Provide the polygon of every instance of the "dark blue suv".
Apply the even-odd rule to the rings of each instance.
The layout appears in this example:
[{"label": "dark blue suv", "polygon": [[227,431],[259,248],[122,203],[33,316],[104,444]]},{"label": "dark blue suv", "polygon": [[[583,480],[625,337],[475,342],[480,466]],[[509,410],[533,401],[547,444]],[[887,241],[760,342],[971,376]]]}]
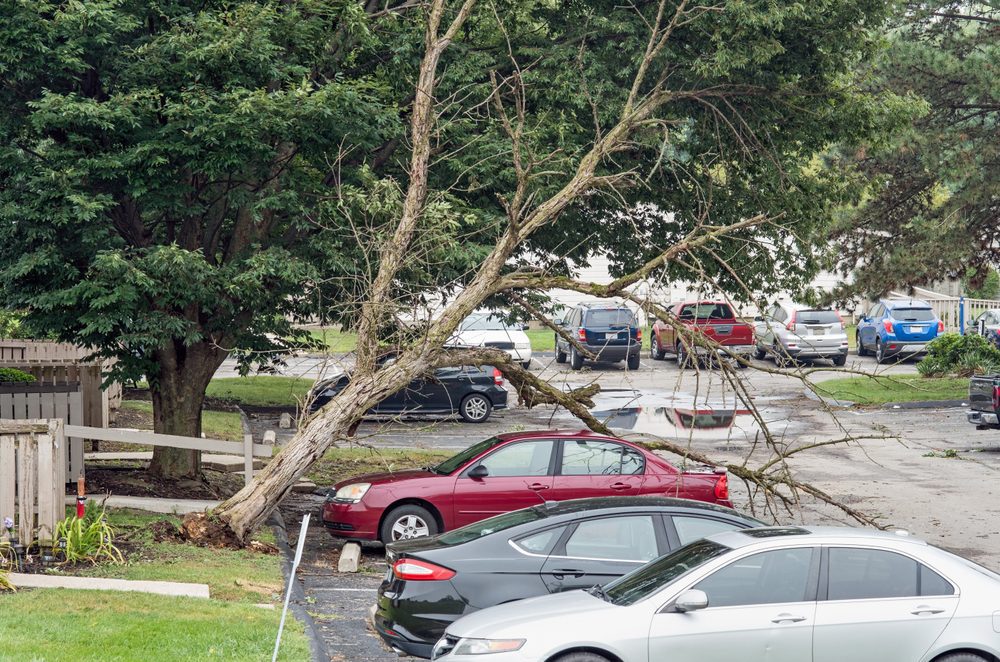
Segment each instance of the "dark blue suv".
[{"label": "dark blue suv", "polygon": [[[640,363],[641,331],[634,313],[627,307],[613,301],[599,300],[582,303],[573,308],[564,319],[555,322],[597,357],[598,361],[618,362],[627,361],[628,369],[637,370]],[[580,370],[585,357],[557,333],[555,341],[557,363],[565,363],[568,357],[572,370]]]},{"label": "dark blue suv", "polygon": [[861,319],[857,328],[857,350],[859,357],[874,353],[877,363],[882,363],[894,356],[898,360],[906,358],[919,358],[926,354],[926,345],[944,331],[944,325],[927,302],[914,299],[879,300]]}]

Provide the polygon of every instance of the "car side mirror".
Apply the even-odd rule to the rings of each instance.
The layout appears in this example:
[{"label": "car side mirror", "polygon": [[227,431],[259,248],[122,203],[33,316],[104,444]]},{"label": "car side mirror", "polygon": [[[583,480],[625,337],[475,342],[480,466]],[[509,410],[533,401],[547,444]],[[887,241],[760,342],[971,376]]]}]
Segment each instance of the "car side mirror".
[{"label": "car side mirror", "polygon": [[683,613],[700,610],[706,608],[709,603],[708,596],[704,591],[696,589],[689,589],[681,594],[675,601],[673,606],[675,611]]},{"label": "car side mirror", "polygon": [[489,472],[487,468],[483,465],[477,465],[468,472],[468,477],[474,479],[482,479],[488,476]]},{"label": "car side mirror", "polygon": [[868,316],[862,316],[860,319],[861,322],[866,323],[870,322],[870,320]]}]

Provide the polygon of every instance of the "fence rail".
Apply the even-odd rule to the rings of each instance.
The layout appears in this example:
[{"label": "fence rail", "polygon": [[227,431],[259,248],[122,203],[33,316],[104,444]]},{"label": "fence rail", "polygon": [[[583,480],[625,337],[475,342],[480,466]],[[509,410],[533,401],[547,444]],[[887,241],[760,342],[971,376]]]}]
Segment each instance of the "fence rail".
[{"label": "fence rail", "polygon": [[27,546],[36,539],[43,543],[53,541],[57,523],[64,516],[64,482],[66,455],[63,421],[56,419],[32,419],[12,421],[0,421],[0,519],[9,517],[15,520],[19,541]]}]

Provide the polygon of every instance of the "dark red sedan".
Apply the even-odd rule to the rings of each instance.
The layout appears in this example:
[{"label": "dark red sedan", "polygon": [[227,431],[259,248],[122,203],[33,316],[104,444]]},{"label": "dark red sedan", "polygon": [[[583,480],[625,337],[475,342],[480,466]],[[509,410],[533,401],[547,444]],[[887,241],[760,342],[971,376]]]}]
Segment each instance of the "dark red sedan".
[{"label": "dark red sedan", "polygon": [[333,536],[357,540],[378,540],[385,543],[435,534],[500,514],[545,502],[613,495],[654,495],[686,498],[730,506],[726,471],[705,468],[681,472],[664,459],[630,442],[585,431],[535,431],[503,434],[481,441],[434,467],[417,470],[365,475],[342,481],[332,488],[322,510],[322,520]]}]

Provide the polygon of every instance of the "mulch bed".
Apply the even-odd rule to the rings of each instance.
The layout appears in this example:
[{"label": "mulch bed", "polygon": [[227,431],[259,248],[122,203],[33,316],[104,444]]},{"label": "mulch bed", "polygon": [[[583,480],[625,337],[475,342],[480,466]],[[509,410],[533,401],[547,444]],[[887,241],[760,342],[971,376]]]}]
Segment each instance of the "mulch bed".
[{"label": "mulch bed", "polygon": [[[229,498],[241,489],[244,483],[242,475],[210,470],[204,470],[204,481],[191,480],[173,481],[162,480],[148,473],[145,468],[145,462],[122,462],[115,466],[101,466],[97,464],[89,464],[86,473],[86,484],[87,492],[93,494],[110,494],[120,496],[155,497],[163,498],[219,500]],[[69,485],[66,494],[76,495],[76,485]]]}]

